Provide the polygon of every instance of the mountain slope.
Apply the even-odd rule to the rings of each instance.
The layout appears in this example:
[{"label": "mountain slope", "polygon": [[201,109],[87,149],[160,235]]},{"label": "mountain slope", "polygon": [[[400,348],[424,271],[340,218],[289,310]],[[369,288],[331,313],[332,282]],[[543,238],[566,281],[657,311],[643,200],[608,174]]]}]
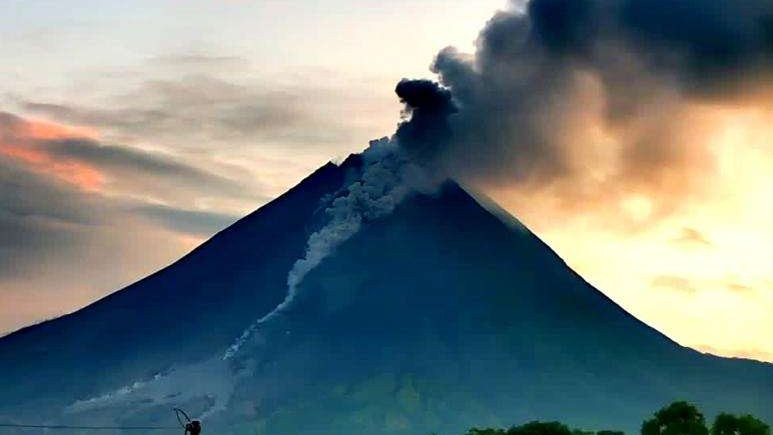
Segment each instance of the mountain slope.
[{"label": "mountain slope", "polygon": [[[319,225],[322,199],[338,190],[363,162],[354,156],[340,167],[327,165],[279,199],[231,227],[176,264],[81,311],[0,339],[0,383],[13,386],[0,394],[0,416],[32,417],[44,406],[51,421],[168,422],[169,405],[183,405],[197,414],[206,413],[209,433],[331,434],[394,433],[460,433],[471,425],[505,425],[537,418],[561,419],[581,427],[636,429],[645,416],[670,400],[686,399],[698,402],[710,414],[721,410],[751,412],[773,421],[773,367],[760,363],[707,356],[679,346],[631,316],[571,271],[547,246],[525,229],[496,217],[455,183],[447,182],[435,195],[411,195],[389,217],[366,223],[363,229],[304,278],[293,306],[261,330],[227,365],[225,376],[213,370],[206,381],[221,375],[230,386],[225,397],[213,397],[216,392],[184,394],[206,379],[180,375],[186,371],[196,373],[199,361],[220,361],[219,355],[246,326],[278,304],[284,296],[286,272],[303,251],[307,235]],[[59,410],[77,401],[101,396],[138,381],[166,382],[163,395],[138,389],[120,400],[62,415]],[[213,403],[226,399],[227,407],[213,411]]]},{"label": "mountain slope", "polygon": [[[144,379],[173,364],[197,359],[229,344],[255,317],[272,309],[284,298],[286,273],[303,248],[313,215],[318,212],[321,197],[340,188],[347,171],[329,162],[289,192],[223,231],[176,263],[73,314],[23,329],[0,339],[0,374],[11,388],[0,392],[0,410],[26,396],[25,401],[41,400],[48,406],[62,405],[30,391],[51,390],[64,392],[67,397],[80,397],[122,387],[129,379]],[[88,377],[89,382],[83,382],[82,377]]]},{"label": "mountain slope", "polygon": [[[646,325],[640,323],[570,271],[561,260],[531,233],[514,231],[485,211],[457,186],[450,184],[436,197],[421,196],[410,199],[388,219],[375,223],[339,249],[335,256],[307,277],[297,305],[272,335],[268,333],[257,365],[269,367],[255,374],[255,379],[273,379],[275,385],[262,380],[257,388],[244,387],[241,400],[263,404],[261,415],[278,415],[264,420],[268,433],[332,433],[416,433],[456,433],[473,424],[508,424],[535,418],[565,419],[580,426],[636,429],[644,416],[669,401],[681,398],[697,401],[709,412],[734,409],[771,417],[765,401],[773,394],[772,367],[751,362],[723,360],[680,347]],[[370,422],[351,430],[353,415]],[[413,408],[401,404],[405,394],[413,398]],[[249,414],[231,417],[233,422],[249,419]],[[281,392],[277,397],[263,395],[274,388]],[[293,378],[306,380],[294,390]],[[330,416],[342,415],[338,422]]]}]

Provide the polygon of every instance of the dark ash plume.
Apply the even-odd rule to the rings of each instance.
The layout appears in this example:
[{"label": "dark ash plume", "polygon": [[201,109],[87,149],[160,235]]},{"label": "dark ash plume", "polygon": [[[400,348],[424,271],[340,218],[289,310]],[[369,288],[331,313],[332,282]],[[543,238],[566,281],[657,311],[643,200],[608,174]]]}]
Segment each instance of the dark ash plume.
[{"label": "dark ash plume", "polygon": [[401,102],[405,104],[405,114],[411,118],[400,123],[395,134],[398,141],[411,158],[421,162],[425,162],[435,159],[449,141],[451,137],[451,129],[447,118],[458,110],[452,100],[451,92],[447,89],[434,82],[427,80],[410,80],[404,79],[397,84],[395,91]]},{"label": "dark ash plume", "polygon": [[441,50],[431,67],[439,76],[439,84],[423,81],[402,81],[396,89],[412,119],[400,124],[395,138],[407,152],[464,181],[488,186],[517,185],[530,189],[558,189],[557,195],[571,202],[595,201],[594,192],[602,191],[613,200],[631,191],[653,196],[690,190],[691,181],[712,168],[712,158],[692,109],[697,104],[726,104],[770,86],[773,75],[773,3],[769,0],[531,0],[523,12],[503,11],[496,14],[479,35],[475,55],[464,54],[451,47]]}]

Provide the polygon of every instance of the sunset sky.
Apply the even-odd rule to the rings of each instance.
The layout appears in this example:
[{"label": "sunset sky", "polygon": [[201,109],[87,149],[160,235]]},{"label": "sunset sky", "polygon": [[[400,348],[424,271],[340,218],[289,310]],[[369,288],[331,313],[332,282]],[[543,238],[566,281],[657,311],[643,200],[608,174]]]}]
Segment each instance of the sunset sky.
[{"label": "sunset sky", "polygon": [[[170,263],[219,230],[288,189],[317,167],[365,148],[369,140],[393,134],[402,107],[393,91],[400,78],[437,78],[428,68],[441,48],[455,46],[454,56],[465,59],[475,53],[477,35],[499,8],[516,15],[526,4],[501,0],[428,0],[208,1],[152,0],[125,2],[32,0],[2,2],[0,11],[0,333],[75,310]],[[611,124],[605,114],[614,101],[592,68],[574,78],[571,94],[549,120],[561,164],[527,161],[524,171],[570,167],[561,177],[521,176],[520,168],[495,168],[485,174],[465,172],[462,182],[491,196],[552,246],[577,272],[632,313],[680,343],[717,354],[773,361],[773,270],[768,252],[773,244],[773,84],[768,69],[746,81],[727,98],[695,98],[679,94],[654,77],[650,93],[625,95],[638,100],[637,115]],[[655,148],[629,146],[646,138]]]}]

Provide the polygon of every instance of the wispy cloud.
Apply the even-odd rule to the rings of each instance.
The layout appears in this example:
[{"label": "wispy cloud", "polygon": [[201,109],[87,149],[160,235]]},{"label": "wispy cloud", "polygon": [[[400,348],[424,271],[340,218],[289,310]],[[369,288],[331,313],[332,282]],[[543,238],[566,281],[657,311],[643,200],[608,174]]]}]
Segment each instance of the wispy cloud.
[{"label": "wispy cloud", "polygon": [[177,232],[182,232],[201,237],[207,237],[235,222],[241,216],[228,215],[219,213],[194,210],[188,210],[158,205],[146,204],[129,209],[133,212],[146,217],[161,226]]},{"label": "wispy cloud", "polygon": [[652,287],[660,289],[676,290],[682,292],[692,293],[697,290],[689,279],[683,277],[670,275],[662,275],[654,278],[651,283]]},{"label": "wispy cloud", "polygon": [[698,230],[697,229],[685,227],[682,230],[680,235],[672,239],[672,242],[678,245],[689,247],[711,247],[713,244],[708,237]]},{"label": "wispy cloud", "polygon": [[[352,132],[337,119],[334,106],[327,113],[309,105],[309,101],[339,101],[340,97],[332,93],[325,97],[325,90],[307,87],[302,84],[282,85],[260,82],[249,85],[208,73],[193,74],[189,71],[176,78],[147,78],[125,94],[111,97],[107,105],[99,105],[28,100],[21,102],[21,108],[27,112],[53,118],[67,123],[93,126],[117,133],[121,137],[144,141],[155,140],[165,143],[174,142],[178,148],[208,149],[214,146],[234,147],[248,145],[258,148],[273,143],[305,147],[334,144],[351,140]],[[182,68],[188,61],[176,67]]]},{"label": "wispy cloud", "polygon": [[235,197],[255,197],[254,193],[246,193],[243,186],[231,179],[176,160],[170,155],[124,146],[103,143],[97,139],[82,134],[82,130],[51,123],[25,119],[8,113],[0,113],[0,153],[35,172],[62,180],[80,189],[108,194],[118,194],[143,197],[157,201],[171,203],[190,201],[196,197],[214,196]]},{"label": "wispy cloud", "polygon": [[[118,145],[106,145],[86,136],[92,131],[57,124],[26,119],[6,112],[0,112],[0,157],[5,170],[1,193],[8,199],[2,203],[6,216],[22,216],[57,218],[73,223],[83,223],[99,217],[108,209],[125,212],[133,210],[158,217],[175,213],[189,217],[183,226],[189,228],[197,227],[195,233],[202,233],[206,220],[223,223],[231,217],[216,213],[158,204],[178,204],[186,201],[186,195],[218,195],[234,197],[244,197],[241,185],[227,178],[177,161],[169,156]],[[174,228],[169,218],[164,226]],[[97,209],[100,213],[88,213]],[[141,206],[143,200],[150,201]]]}]

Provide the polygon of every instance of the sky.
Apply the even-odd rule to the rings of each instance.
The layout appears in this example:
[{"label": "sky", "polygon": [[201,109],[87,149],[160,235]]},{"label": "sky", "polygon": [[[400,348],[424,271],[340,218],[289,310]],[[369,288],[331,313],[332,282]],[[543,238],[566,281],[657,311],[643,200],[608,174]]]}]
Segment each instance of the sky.
[{"label": "sky", "polygon": [[[682,344],[713,353],[773,361],[773,274],[767,251],[773,244],[773,228],[769,223],[773,199],[773,85],[766,60],[757,61],[753,27],[765,1],[737,2],[745,6],[717,15],[686,0],[684,16],[699,24],[722,17],[708,38],[701,25],[686,26],[659,16],[619,22],[611,14],[532,8],[525,2],[441,0],[137,1],[132,2],[10,0],[0,4],[0,331],[8,331],[77,309],[172,262],[230,223],[281,194],[317,167],[365,148],[369,140],[394,133],[404,108],[393,91],[402,77],[437,79],[452,90],[462,109],[452,124],[458,140],[443,150],[442,162],[466,184],[491,196],[539,235],[581,275],[629,311]],[[575,37],[573,23],[585,16],[606,21],[605,29],[636,28],[636,33],[613,32]],[[543,40],[516,44],[525,13]],[[717,66],[702,57],[721,58],[728,53],[732,61]],[[572,43],[577,39],[596,41],[592,49]],[[560,32],[538,20],[562,23]]]}]

